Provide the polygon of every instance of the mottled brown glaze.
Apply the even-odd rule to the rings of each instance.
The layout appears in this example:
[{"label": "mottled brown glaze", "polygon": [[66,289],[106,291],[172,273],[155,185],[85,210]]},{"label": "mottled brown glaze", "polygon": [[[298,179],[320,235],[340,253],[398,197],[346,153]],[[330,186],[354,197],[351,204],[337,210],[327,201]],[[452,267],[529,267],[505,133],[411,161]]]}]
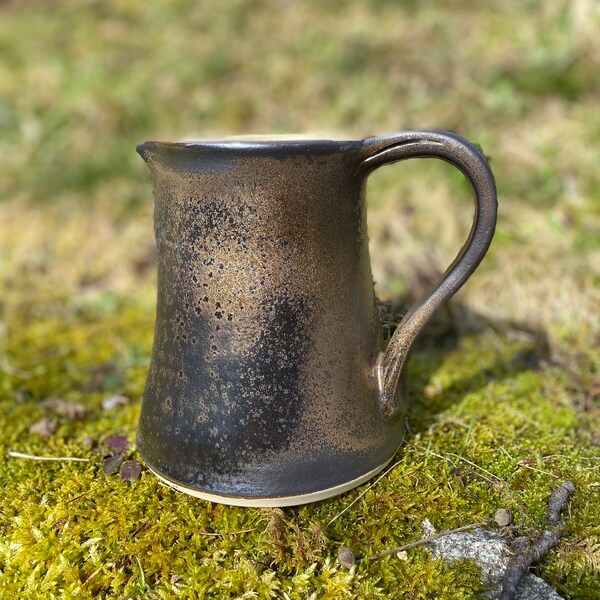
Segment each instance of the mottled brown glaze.
[{"label": "mottled brown glaze", "polygon": [[[172,143],[149,142],[137,147],[152,172],[155,190],[155,232],[158,249],[158,298],[154,346],[137,436],[138,449],[150,467],[166,479],[187,488],[227,497],[269,499],[276,505],[287,497],[311,494],[350,482],[386,463],[395,452],[403,437],[406,396],[398,385],[412,341],[433,310],[461,286],[483,257],[493,234],[496,206],[493,178],[480,152],[460,137],[441,132],[409,132],[355,142],[307,141]],[[406,318],[384,353],[370,268],[365,207],[365,185],[368,174],[379,165],[414,156],[436,156],[449,160],[465,173],[475,189],[477,213],[470,239],[436,291]]]}]

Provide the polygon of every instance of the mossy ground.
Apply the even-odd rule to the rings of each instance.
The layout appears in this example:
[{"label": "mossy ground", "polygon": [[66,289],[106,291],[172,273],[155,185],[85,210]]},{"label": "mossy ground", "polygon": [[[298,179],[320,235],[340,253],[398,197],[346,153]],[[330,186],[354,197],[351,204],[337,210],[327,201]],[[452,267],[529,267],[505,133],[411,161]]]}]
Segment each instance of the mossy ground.
[{"label": "mossy ground", "polygon": [[[280,3],[242,0],[198,3],[113,1],[108,2],[0,3],[0,161],[0,431],[0,598],[154,597],[159,598],[475,598],[483,591],[475,564],[434,562],[426,548],[411,549],[405,562],[394,556],[346,571],[335,563],[340,544],[364,556],[420,538],[425,517],[439,530],[489,518],[500,506],[514,511],[516,530],[532,536],[545,525],[544,508],[553,487],[569,478],[578,486],[569,508],[565,538],[534,569],[566,598],[600,597],[600,202],[600,99],[597,74],[600,62],[596,7],[584,1],[506,2],[494,7],[458,2],[452,8],[415,2]],[[501,209],[496,242],[466,290],[428,328],[410,361],[410,430],[390,472],[329,526],[368,486],[318,504],[281,510],[239,509],[208,503],[170,491],[146,471],[132,484],[102,472],[102,453],[84,447],[88,435],[99,443],[118,432],[133,442],[152,341],[155,291],[150,181],[133,148],[138,141],[224,134],[343,129],[355,137],[407,127],[451,128],[483,145],[498,179]],[[443,163],[413,161],[376,172],[369,184],[371,247],[379,295],[411,302],[440,275],[466,235],[471,209],[463,179]],[[40,405],[49,396],[83,404],[87,418],[76,422],[58,416],[58,430],[46,440],[29,432],[30,425],[53,411]],[[6,456],[9,449],[36,455],[86,457],[90,463],[36,462]],[[112,393],[128,395],[132,403],[105,412],[101,401]]]}]

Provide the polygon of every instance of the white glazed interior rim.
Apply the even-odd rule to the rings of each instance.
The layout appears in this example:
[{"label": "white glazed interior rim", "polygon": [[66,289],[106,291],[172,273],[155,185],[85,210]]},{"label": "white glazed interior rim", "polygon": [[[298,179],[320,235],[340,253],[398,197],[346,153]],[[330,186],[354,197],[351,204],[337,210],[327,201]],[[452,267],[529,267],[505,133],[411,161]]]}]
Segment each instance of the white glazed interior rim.
[{"label": "white glazed interior rim", "polygon": [[144,148],[183,150],[190,150],[206,148],[228,148],[233,149],[279,147],[297,147],[301,148],[316,147],[335,149],[346,148],[350,146],[361,145],[364,140],[348,139],[348,136],[318,132],[314,134],[282,134],[230,136],[203,138],[186,139],[175,141],[148,140],[137,147]]},{"label": "white glazed interior rim", "polygon": [[348,135],[342,132],[322,131],[324,132],[300,133],[274,134],[256,134],[230,135],[210,137],[196,137],[187,139],[177,140],[173,143],[178,143],[186,145],[213,143],[258,142],[273,143],[286,142],[345,143],[351,143],[356,140],[349,139]]}]

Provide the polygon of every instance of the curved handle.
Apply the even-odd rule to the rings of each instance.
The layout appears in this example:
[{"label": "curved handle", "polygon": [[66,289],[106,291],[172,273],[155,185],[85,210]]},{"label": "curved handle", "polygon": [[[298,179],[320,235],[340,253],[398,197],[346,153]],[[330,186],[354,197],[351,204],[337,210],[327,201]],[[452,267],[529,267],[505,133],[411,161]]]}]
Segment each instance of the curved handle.
[{"label": "curved handle", "polygon": [[421,157],[436,157],[447,161],[459,169],[469,180],[475,194],[475,216],[467,241],[445,273],[439,286],[419,304],[409,310],[393,335],[385,352],[379,358],[376,369],[383,410],[388,417],[393,418],[399,415],[399,404],[397,393],[400,377],[410,349],[417,335],[436,309],[453,295],[464,284],[480,263],[490,245],[495,229],[497,210],[497,201],[494,177],[484,156],[477,148],[465,139],[451,132],[437,131],[407,131],[398,134],[364,140],[364,158],[362,164],[366,174],[382,165],[410,158]]}]

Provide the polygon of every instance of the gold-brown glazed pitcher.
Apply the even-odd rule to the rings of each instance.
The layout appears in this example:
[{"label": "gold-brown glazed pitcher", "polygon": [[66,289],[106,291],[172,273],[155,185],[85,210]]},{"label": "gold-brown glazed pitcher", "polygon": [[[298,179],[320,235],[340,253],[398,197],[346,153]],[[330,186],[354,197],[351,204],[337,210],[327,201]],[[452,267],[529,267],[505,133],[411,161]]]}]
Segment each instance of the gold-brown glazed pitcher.
[{"label": "gold-brown glazed pitcher", "polygon": [[[494,233],[497,205],[494,178],[480,150],[456,134],[439,131],[410,131],[356,141],[300,140],[190,142],[174,143],[146,142],[137,148],[151,170],[155,191],[155,233],[158,250],[158,296],[154,344],[137,435],[137,447],[150,470],[178,490],[212,501],[241,506],[287,506],[322,500],[358,486],[379,472],[391,460],[403,439],[407,401],[403,377],[410,346],[432,313],[464,284],[485,255]],[[384,348],[369,260],[365,192],[368,175],[381,165],[416,157],[437,157],[452,163],[468,178],[475,195],[475,217],[468,240],[433,292],[405,316],[388,345]]]}]

